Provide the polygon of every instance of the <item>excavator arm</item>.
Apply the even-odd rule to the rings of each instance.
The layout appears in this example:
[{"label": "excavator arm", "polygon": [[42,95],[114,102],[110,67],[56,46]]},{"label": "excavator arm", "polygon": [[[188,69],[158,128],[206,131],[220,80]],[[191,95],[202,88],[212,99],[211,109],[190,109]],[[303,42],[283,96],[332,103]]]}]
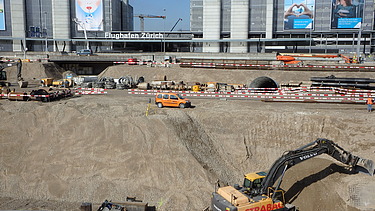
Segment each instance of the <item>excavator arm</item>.
[{"label": "excavator arm", "polygon": [[319,139],[295,150],[288,152],[281,157],[277,160],[276,160],[263,180],[259,192],[266,194],[269,187],[273,187],[277,180],[279,180],[279,185],[286,170],[295,165],[302,162],[314,157],[318,156],[322,154],[327,154],[335,159],[340,162],[347,165],[351,168],[361,166],[366,169],[371,176],[373,175],[374,171],[374,166],[373,161],[361,158],[350,153],[339,146],[332,141],[331,140],[319,138]]}]

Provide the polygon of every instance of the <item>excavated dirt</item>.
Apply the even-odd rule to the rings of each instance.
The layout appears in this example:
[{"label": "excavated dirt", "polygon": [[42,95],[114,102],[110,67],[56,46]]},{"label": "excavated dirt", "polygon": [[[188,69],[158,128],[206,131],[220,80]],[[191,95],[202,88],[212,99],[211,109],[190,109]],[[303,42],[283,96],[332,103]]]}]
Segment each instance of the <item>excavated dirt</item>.
[{"label": "excavated dirt", "polygon": [[[202,210],[210,205],[211,194],[217,182],[228,184],[242,183],[243,174],[261,170],[268,170],[272,163],[286,151],[295,149],[319,138],[329,138],[345,149],[361,157],[375,160],[375,132],[373,128],[375,121],[375,113],[366,113],[366,105],[338,104],[268,103],[252,100],[191,99],[195,108],[184,109],[168,108],[159,109],[153,105],[150,115],[146,117],[145,113],[149,97],[128,95],[124,90],[109,90],[108,94],[76,97],[48,103],[0,100],[0,114],[2,122],[0,130],[0,209],[78,210],[82,202],[102,203],[105,199],[123,202],[127,196],[134,196],[162,210]],[[286,173],[282,186],[287,191],[286,198],[302,210],[375,210],[375,178],[361,173],[353,174],[327,155],[323,155],[318,158],[314,158],[293,167]],[[170,80],[197,81],[201,82],[216,81],[231,83],[248,83],[260,76],[269,76],[279,83],[290,81],[308,81],[311,76],[364,77],[374,78],[374,73],[284,72],[274,71],[153,68],[121,65],[109,68],[101,75],[110,77],[131,76],[145,76],[146,82],[165,76]],[[31,71],[23,75],[26,80],[39,77],[45,77],[56,67],[44,68],[42,64],[23,64]]]}]

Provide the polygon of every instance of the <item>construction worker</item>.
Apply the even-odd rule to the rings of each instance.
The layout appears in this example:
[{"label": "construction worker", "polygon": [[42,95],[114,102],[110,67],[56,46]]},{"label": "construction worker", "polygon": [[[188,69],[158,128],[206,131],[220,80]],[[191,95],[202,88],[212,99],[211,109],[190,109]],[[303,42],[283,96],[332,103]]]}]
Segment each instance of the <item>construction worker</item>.
[{"label": "construction worker", "polygon": [[368,106],[367,108],[368,112],[372,112],[372,106],[374,102],[372,98],[370,97],[368,97],[366,103]]},{"label": "construction worker", "polygon": [[358,63],[357,58],[357,56],[355,54],[352,59],[352,63]]}]

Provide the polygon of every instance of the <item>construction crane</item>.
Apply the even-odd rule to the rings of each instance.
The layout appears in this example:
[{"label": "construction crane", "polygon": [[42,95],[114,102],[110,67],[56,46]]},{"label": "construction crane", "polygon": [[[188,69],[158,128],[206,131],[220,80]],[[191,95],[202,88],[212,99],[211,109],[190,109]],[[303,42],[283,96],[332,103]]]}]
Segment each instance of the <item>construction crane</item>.
[{"label": "construction crane", "polygon": [[182,18],[179,18],[170,31],[171,33],[173,31],[177,24],[181,21],[182,21]]},{"label": "construction crane", "polygon": [[164,19],[167,17],[165,16],[159,16],[151,15],[147,15],[139,14],[141,15],[136,15],[133,17],[139,17],[140,19],[140,28],[141,32],[144,32],[144,18],[160,18]]}]

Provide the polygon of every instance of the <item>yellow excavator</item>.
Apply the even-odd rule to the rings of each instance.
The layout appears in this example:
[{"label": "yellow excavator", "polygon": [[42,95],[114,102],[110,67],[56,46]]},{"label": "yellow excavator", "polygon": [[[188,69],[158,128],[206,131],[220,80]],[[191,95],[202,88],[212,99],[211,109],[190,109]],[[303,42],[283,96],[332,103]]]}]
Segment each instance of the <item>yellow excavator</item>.
[{"label": "yellow excavator", "polygon": [[317,140],[295,150],[287,152],[277,160],[274,163],[268,172],[259,172],[246,174],[243,185],[242,187],[238,185],[218,188],[212,195],[211,208],[214,211],[268,211],[272,210],[285,211],[292,211],[297,210],[295,206],[286,203],[284,196],[285,191],[280,188],[281,183],[285,172],[291,167],[297,164],[322,154],[327,154],[342,163],[347,165],[352,169],[359,169],[373,176],[374,172],[374,164],[372,160],[367,160],[351,154],[350,152],[346,151],[332,141],[327,139],[319,138]]}]

